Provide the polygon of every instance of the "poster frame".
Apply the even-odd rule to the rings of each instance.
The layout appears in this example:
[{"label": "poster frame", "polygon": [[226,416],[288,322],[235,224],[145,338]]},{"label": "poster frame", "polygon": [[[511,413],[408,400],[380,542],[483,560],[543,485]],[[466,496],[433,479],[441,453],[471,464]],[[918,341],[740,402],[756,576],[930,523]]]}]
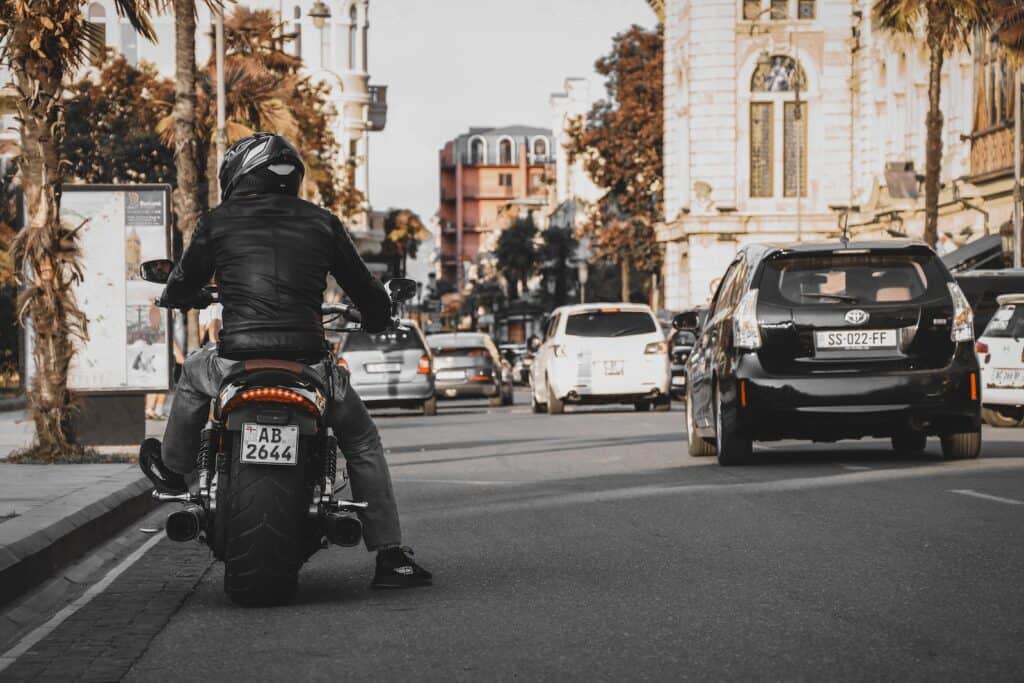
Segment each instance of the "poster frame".
[{"label": "poster frame", "polygon": [[[62,185],[61,195],[73,192],[119,192],[142,191],[161,191],[164,195],[164,215],[166,252],[173,261],[173,215],[171,203],[172,195],[172,185],[163,183],[114,184],[109,183],[97,184],[76,183]],[[106,396],[160,393],[173,390],[174,359],[173,350],[173,322],[171,309],[165,309],[166,346],[168,357],[167,389],[148,390],[144,388],[70,389],[74,395],[82,396],[97,395]],[[30,392],[29,364],[34,361],[29,357],[33,350],[28,342],[29,336],[28,326],[22,326],[20,368],[24,392]]]}]

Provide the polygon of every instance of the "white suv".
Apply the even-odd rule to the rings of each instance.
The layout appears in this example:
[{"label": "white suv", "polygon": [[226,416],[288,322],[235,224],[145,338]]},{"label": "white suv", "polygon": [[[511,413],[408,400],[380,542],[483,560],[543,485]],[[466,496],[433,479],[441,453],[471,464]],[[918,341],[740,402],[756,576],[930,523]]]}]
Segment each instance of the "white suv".
[{"label": "white suv", "polygon": [[554,310],[547,325],[543,341],[537,350],[531,371],[533,412],[563,413],[565,404],[632,403],[640,412],[653,407],[658,411],[670,409],[668,344],[651,309],[647,305],[606,303],[565,306]]}]

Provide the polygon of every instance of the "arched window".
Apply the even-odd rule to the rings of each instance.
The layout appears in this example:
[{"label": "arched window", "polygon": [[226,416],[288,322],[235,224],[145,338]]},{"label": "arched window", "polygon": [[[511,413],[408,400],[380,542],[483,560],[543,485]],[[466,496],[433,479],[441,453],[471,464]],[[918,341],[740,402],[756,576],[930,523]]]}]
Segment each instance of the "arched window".
[{"label": "arched window", "polygon": [[357,25],[357,12],[356,7],[352,5],[349,12],[348,50],[348,67],[351,71],[356,69],[356,47],[358,26]]},{"label": "arched window", "polygon": [[471,139],[470,148],[470,164],[479,165],[486,163],[486,144],[483,138],[478,137]]},{"label": "arched window", "polygon": [[534,138],[532,152],[534,156],[539,159],[542,158],[547,157],[548,153],[548,147],[547,140],[542,137]]},{"label": "arched window", "polygon": [[301,7],[295,6],[293,10],[293,24],[294,46],[294,56],[301,58],[302,54],[302,12]]},{"label": "arched window", "polygon": [[[782,55],[765,56],[758,61],[751,79],[750,128],[750,196],[754,198],[776,198],[778,189],[774,180],[778,175],[782,177],[782,197],[806,197],[807,173],[807,104],[804,98],[807,80],[802,68],[793,57]],[[781,127],[775,124],[781,120]]]},{"label": "arched window", "polygon": [[512,140],[505,138],[499,142],[499,164],[509,165],[513,163],[513,155]]},{"label": "arched window", "polygon": [[90,63],[99,66],[104,62],[106,53],[107,33],[106,13],[105,9],[101,4],[94,2],[89,5],[87,13],[87,22],[90,26],[90,31],[96,32],[97,38],[96,44],[91,46],[89,57]]}]

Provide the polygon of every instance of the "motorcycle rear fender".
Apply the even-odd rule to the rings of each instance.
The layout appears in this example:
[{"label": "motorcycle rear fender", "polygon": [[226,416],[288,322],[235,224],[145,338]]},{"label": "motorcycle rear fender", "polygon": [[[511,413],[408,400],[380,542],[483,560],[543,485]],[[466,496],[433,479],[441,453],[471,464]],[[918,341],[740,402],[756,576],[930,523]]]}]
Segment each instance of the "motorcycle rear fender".
[{"label": "motorcycle rear fender", "polygon": [[272,425],[298,425],[300,436],[314,436],[320,431],[318,420],[306,411],[291,405],[270,402],[262,403],[253,402],[245,404],[234,409],[227,415],[226,420],[222,419],[228,431],[241,431],[243,423],[252,423]]}]

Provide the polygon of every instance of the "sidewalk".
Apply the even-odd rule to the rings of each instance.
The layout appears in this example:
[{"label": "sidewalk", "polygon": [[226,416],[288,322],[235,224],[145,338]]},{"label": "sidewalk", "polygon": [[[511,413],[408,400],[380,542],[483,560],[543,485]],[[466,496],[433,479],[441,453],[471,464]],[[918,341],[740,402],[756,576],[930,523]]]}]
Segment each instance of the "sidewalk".
[{"label": "sidewalk", "polygon": [[[6,603],[55,573],[61,566],[71,563],[151,509],[150,484],[140,473],[136,464],[31,465],[5,464],[4,460],[11,451],[30,445],[34,427],[26,411],[0,412],[0,604]],[[147,421],[147,435],[161,436],[165,422]],[[125,447],[134,453],[135,447]]]}]

